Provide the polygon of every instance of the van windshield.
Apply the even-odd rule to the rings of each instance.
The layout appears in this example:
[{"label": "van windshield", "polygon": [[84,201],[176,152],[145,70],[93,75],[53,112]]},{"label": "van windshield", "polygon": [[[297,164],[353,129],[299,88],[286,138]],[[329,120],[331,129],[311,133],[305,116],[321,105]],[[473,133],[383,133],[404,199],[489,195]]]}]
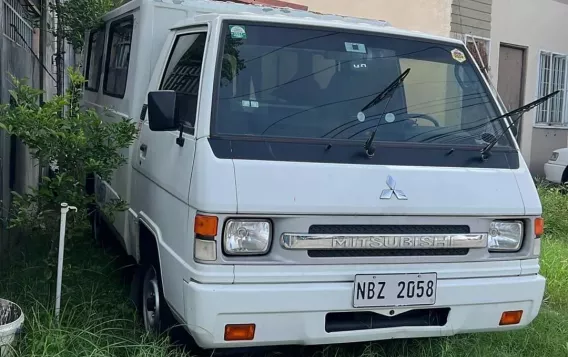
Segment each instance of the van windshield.
[{"label": "van windshield", "polygon": [[[477,147],[485,146],[484,133],[499,135],[504,129],[504,121],[489,121],[499,115],[479,72],[461,45],[411,38],[334,30],[248,23],[226,23],[223,34],[224,44],[215,99],[216,105],[212,128],[213,135],[286,139],[291,138],[330,142],[334,140],[365,142],[378,124],[375,142],[414,143]],[[394,80],[410,67],[411,71],[403,82],[391,96],[364,110],[369,103]],[[496,147],[512,148],[510,137],[506,134]]]}]

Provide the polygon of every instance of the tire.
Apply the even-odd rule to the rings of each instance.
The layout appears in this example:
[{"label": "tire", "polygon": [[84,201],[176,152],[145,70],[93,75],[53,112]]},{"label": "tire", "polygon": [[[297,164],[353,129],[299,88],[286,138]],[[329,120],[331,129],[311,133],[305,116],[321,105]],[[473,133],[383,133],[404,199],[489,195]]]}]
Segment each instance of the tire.
[{"label": "tire", "polygon": [[160,271],[158,263],[146,264],[140,267],[140,274],[136,275],[141,278],[140,284],[133,284],[138,286],[138,291],[139,295],[138,302],[139,311],[146,331],[157,335],[167,332],[173,325],[174,321],[173,316],[167,303],[164,296]]},{"label": "tire", "polygon": [[[130,299],[133,303],[136,309],[139,318],[147,332],[153,334],[167,334],[175,345],[184,346],[184,350],[188,349],[196,353],[203,351],[195,342],[193,338],[185,329],[183,325],[177,322],[164,297],[163,286],[158,254],[154,239],[149,231],[141,230],[142,242],[140,243],[141,255],[141,260],[138,265],[135,272],[130,285]],[[150,287],[153,289],[154,295],[158,297],[159,306],[152,306],[154,311],[149,311],[148,296],[148,291]],[[151,323],[151,317],[158,320]],[[149,315],[153,312],[155,316]]]},{"label": "tire", "polygon": [[[165,301],[160,272],[156,264],[146,264],[138,267],[131,284],[130,296],[135,305],[138,315],[142,322],[147,333],[156,335],[163,334],[167,334],[174,345],[183,346],[184,350],[188,350],[199,355],[206,351],[199,347],[193,338],[182,326],[177,324],[169,307]],[[158,320],[153,325],[149,324],[148,314],[152,313],[148,309],[148,300],[145,301],[145,293],[148,289],[149,280],[154,280],[153,285],[155,295],[157,286],[159,305],[153,312],[157,314]],[[208,355],[213,355],[209,352]]]},{"label": "tire", "polygon": [[561,179],[561,184],[564,185],[568,182],[568,168],[567,166],[563,172]]}]

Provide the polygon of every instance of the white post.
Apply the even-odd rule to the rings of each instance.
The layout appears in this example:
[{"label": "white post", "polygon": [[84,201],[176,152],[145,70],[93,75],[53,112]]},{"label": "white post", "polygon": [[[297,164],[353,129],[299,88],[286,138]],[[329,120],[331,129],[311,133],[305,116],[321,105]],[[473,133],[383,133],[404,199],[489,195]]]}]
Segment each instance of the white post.
[{"label": "white post", "polygon": [[77,211],[77,207],[70,206],[66,203],[62,203],[61,206],[60,233],[59,241],[58,260],[57,272],[56,291],[55,313],[55,317],[58,322],[59,318],[61,301],[62,270],[63,270],[64,243],[65,234],[66,226],[66,217],[69,210]]}]

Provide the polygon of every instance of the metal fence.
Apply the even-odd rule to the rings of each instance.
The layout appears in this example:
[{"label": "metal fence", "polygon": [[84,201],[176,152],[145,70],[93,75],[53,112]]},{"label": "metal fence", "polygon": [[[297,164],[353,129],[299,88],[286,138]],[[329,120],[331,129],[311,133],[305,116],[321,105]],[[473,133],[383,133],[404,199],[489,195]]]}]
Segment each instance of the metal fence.
[{"label": "metal fence", "polygon": [[32,40],[33,29],[29,22],[25,19],[26,11],[23,5],[17,0],[3,0],[4,27],[3,32],[6,37],[17,44],[24,46],[24,41],[31,46]]}]

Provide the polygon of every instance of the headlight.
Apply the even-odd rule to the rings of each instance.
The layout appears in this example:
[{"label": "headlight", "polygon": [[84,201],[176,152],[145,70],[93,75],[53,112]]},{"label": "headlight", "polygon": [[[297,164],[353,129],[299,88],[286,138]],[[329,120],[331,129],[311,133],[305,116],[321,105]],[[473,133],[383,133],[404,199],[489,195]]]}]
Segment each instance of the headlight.
[{"label": "headlight", "polygon": [[508,251],[510,252],[519,250],[521,246],[523,237],[523,223],[519,221],[493,221],[490,226],[489,235],[489,251],[501,251],[503,252]]},{"label": "headlight", "polygon": [[253,219],[230,219],[226,223],[223,239],[224,252],[229,255],[262,255],[267,253],[270,247],[271,237],[271,225],[270,221]]},{"label": "headlight", "polygon": [[549,160],[550,161],[556,161],[558,159],[559,153],[557,152],[553,152]]}]

